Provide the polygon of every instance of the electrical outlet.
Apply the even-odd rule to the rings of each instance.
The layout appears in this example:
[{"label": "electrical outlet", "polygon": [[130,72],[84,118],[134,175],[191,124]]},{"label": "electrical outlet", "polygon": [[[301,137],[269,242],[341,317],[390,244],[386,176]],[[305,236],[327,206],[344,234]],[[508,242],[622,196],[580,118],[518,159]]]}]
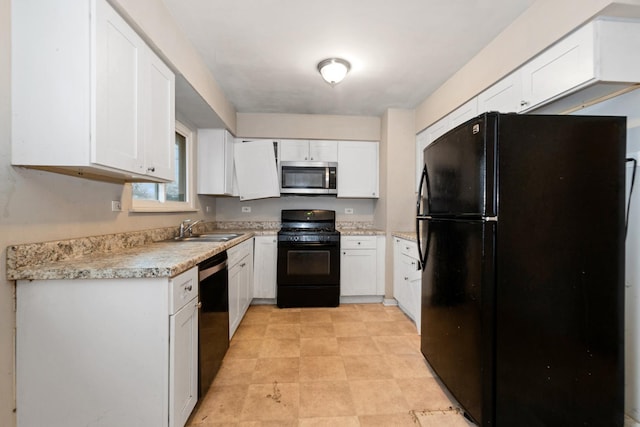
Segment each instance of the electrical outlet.
[{"label": "electrical outlet", "polygon": [[345,208],[345,214],[353,214],[354,212],[353,208]]},{"label": "electrical outlet", "polygon": [[211,207],[210,206],[206,206],[205,208],[205,212],[208,213],[212,212],[211,211]]},{"label": "electrical outlet", "polygon": [[114,212],[118,212],[122,211],[122,208],[121,203],[119,200],[115,200],[111,202],[111,210]]},{"label": "electrical outlet", "polygon": [[247,206],[242,206],[241,210],[243,214],[244,213],[250,213],[251,211],[251,207]]}]

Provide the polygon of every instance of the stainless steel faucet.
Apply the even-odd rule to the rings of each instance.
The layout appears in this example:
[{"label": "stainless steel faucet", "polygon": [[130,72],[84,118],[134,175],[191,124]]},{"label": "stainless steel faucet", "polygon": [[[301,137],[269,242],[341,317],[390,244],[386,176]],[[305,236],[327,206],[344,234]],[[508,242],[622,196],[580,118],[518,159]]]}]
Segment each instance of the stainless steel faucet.
[{"label": "stainless steel faucet", "polygon": [[186,219],[181,222],[179,230],[179,238],[190,237],[193,235],[193,229],[192,231],[193,226],[194,226],[199,223],[203,221],[202,220],[198,220],[194,222],[193,223],[191,219]]}]

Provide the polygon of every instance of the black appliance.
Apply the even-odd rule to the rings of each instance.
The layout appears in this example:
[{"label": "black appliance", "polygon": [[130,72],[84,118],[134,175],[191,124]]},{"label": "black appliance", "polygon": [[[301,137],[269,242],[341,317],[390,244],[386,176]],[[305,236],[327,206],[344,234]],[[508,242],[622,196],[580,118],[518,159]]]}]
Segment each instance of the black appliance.
[{"label": "black appliance", "polygon": [[623,393],[624,371],[624,223],[626,118],[620,117],[551,116],[486,113],[451,130],[424,149],[424,165],[417,207],[418,242],[423,270],[422,287],[421,351],[442,381],[472,419],[482,426],[622,426],[624,414]]},{"label": "black appliance", "polygon": [[340,234],[335,227],[335,211],[325,210],[281,210],[281,229],[278,233],[277,282],[277,306],[281,308],[294,307],[335,307],[339,305],[340,289]]},{"label": "black appliance", "polygon": [[200,303],[198,345],[199,350],[198,369],[198,396],[201,397],[205,395],[218,371],[229,346],[229,315],[227,255],[226,251],[209,258],[199,264],[199,297]]}]

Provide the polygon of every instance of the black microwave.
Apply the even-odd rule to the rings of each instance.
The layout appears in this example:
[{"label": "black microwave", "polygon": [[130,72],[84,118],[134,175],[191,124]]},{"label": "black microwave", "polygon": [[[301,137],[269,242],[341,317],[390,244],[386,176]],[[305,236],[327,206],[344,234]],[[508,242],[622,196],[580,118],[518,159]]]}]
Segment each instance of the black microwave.
[{"label": "black microwave", "polygon": [[280,194],[317,195],[333,195],[337,194],[337,162],[310,162],[282,161],[279,168],[280,178]]}]

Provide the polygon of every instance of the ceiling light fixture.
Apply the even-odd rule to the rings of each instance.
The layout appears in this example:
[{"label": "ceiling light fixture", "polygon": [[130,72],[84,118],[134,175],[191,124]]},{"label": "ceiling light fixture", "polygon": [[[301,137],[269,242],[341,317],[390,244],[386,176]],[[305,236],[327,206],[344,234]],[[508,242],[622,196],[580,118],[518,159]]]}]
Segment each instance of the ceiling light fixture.
[{"label": "ceiling light fixture", "polygon": [[332,86],[333,86],[341,82],[349,71],[351,67],[349,62],[340,58],[329,58],[318,63],[317,68],[324,80]]}]

